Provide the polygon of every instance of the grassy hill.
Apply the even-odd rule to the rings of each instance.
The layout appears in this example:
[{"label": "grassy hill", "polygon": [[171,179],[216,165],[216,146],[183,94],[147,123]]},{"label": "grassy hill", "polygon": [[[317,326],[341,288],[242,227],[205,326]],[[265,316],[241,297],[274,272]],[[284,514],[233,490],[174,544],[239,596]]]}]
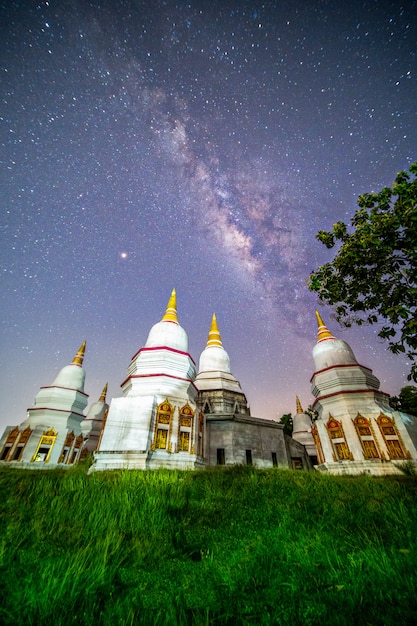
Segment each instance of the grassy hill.
[{"label": "grassy hill", "polygon": [[231,624],[287,625],[417,624],[417,479],[412,476],[385,478],[360,477],[347,478],[277,469],[262,471],[247,466],[197,472],[161,471],[99,473],[88,477],[82,467],[65,472],[0,469],[1,555],[1,590],[0,623],[26,626],[80,624],[99,625],[138,624],[171,626],[177,624],[216,625]]}]

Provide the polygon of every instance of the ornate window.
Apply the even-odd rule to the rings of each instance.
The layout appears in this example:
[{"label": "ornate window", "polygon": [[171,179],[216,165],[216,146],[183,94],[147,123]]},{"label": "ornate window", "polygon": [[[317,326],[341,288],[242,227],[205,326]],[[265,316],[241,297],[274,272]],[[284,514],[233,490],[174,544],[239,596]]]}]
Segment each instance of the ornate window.
[{"label": "ornate window", "polygon": [[72,453],[71,458],[69,462],[71,464],[75,463],[77,460],[78,454],[83,443],[83,436],[81,433],[75,440],[74,447]]},{"label": "ornate window", "polygon": [[367,459],[380,458],[380,455],[376,445],[373,431],[371,421],[359,414],[356,417],[353,421],[356,431],[362,447],[364,458]]},{"label": "ornate window", "polygon": [[189,451],[190,443],[190,434],[189,432],[181,431],[180,434],[180,439],[179,450],[182,451]]},{"label": "ornate window", "polygon": [[167,448],[167,439],[168,431],[164,429],[158,428],[157,432],[156,443],[156,448],[165,449]]},{"label": "ornate window", "polygon": [[200,412],[199,414],[198,423],[198,429],[197,438],[198,436],[197,445],[197,455],[201,457],[204,457],[204,421],[204,414]]},{"label": "ornate window", "polygon": [[388,451],[389,457],[392,459],[404,459],[410,456],[403,443],[400,434],[397,429],[394,420],[381,413],[376,421],[379,427]]},{"label": "ornate window", "polygon": [[49,461],[51,453],[57,437],[57,434],[53,427],[44,433],[41,437],[36,451],[32,458],[32,462],[43,462],[47,463]]},{"label": "ornate window", "polygon": [[172,406],[167,399],[158,406],[155,422],[155,427],[153,443],[150,450],[161,449],[171,452],[171,438],[172,420],[174,412],[173,406]]},{"label": "ornate window", "polygon": [[19,436],[19,431],[18,427],[16,427],[10,431],[7,438],[2,451],[0,458],[0,460],[9,461],[11,460],[10,456],[11,451],[17,440]]},{"label": "ornate window", "polygon": [[179,414],[177,444],[177,450],[194,453],[193,439],[194,431],[194,412],[188,403],[179,410]]},{"label": "ornate window", "polygon": [[316,422],[313,422],[312,430],[312,434],[317,454],[317,460],[318,464],[321,464],[325,463],[325,459],[324,454],[322,448],[321,442],[317,427]]},{"label": "ornate window", "polygon": [[354,460],[347,444],[342,423],[330,416],[326,426],[331,445],[332,445],[334,461],[349,460]]},{"label": "ornate window", "polygon": [[58,463],[68,463],[69,455],[70,457],[70,452],[74,442],[75,436],[73,432],[67,434],[66,438],[61,454],[59,458]]},{"label": "ornate window", "polygon": [[13,453],[12,461],[20,461],[25,447],[33,431],[28,427],[23,431],[21,433],[17,445]]}]

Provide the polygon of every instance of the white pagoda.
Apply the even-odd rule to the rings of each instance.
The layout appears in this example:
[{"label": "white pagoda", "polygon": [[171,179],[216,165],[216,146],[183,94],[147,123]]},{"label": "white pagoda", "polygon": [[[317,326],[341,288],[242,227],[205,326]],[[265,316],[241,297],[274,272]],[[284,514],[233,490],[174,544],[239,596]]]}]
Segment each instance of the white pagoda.
[{"label": "white pagoda", "polygon": [[389,406],[389,395],[379,389],[380,383],[369,368],[359,364],[350,346],[345,342],[334,337],[324,324],[318,312],[316,312],[318,327],[318,340],[313,350],[315,370],[311,380],[312,393],[315,398],[313,408],[318,412],[318,418],[314,423],[312,431],[316,446],[318,461],[317,469],[338,474],[356,474],[367,473],[377,475],[401,473],[397,464],[417,460],[417,451],[400,415]]},{"label": "white pagoda", "polygon": [[122,384],[123,396],[112,400],[91,471],[114,469],[191,468],[204,467],[204,415],[197,410],[196,402],[197,390],[194,382],[196,375],[195,363],[188,352],[188,336],[178,322],[176,304],[176,293],[174,288],[171,295],[163,319],[152,327],[145,345],[133,356],[127,371],[128,376]]}]

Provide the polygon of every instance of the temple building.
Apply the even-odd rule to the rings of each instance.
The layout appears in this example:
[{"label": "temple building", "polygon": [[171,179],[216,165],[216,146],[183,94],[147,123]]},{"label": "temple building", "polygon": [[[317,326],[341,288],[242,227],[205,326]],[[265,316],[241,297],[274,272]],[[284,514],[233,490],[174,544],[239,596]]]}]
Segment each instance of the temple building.
[{"label": "temple building", "polygon": [[178,321],[176,306],[176,294],[173,290],[166,311],[161,321],[152,327],[144,347],[135,354],[128,368],[128,378],[122,383],[123,397],[112,400],[91,471],[114,469],[189,468],[202,468],[215,465],[253,464],[259,467],[285,466],[308,469],[312,467],[304,447],[283,433],[283,426],[274,421],[251,417],[247,401],[239,383],[230,371],[230,359],[222,344],[215,314],[212,320],[206,347],[201,355],[198,376],[193,359],[188,352],[188,337]]},{"label": "temple building", "polygon": [[339,474],[356,474],[367,473],[377,475],[399,473],[398,463],[417,460],[417,451],[401,415],[389,406],[389,395],[379,390],[380,383],[369,368],[359,364],[350,346],[345,342],[334,337],[324,324],[318,312],[316,312],[318,327],[318,341],[312,352],[316,370],[311,379],[311,387],[314,398],[313,407],[317,413],[312,430],[317,452],[318,464],[317,469]]},{"label": "temple building", "polygon": [[82,366],[85,352],[86,342],[84,341],[70,365],[65,366],[58,374],[50,386],[41,387],[35,399],[34,406],[28,409],[27,418],[17,427],[7,427],[0,442],[0,460],[17,463],[21,466],[37,467],[52,466],[59,464],[71,465],[77,462],[81,455],[84,439],[81,429],[81,423],[84,418],[84,411],[88,402],[88,395],[84,392],[85,372]]},{"label": "temple building", "polygon": [[296,469],[312,469],[312,465],[303,445],[284,434],[283,425],[275,421],[251,416],[247,400],[239,383],[231,372],[229,356],[223,346],[215,315],[213,315],[206,347],[200,356],[199,371],[195,381],[199,391],[197,402],[206,419],[206,462],[207,466],[242,464],[250,464],[265,468],[276,466],[289,467]]},{"label": "temple building", "polygon": [[285,434],[283,425],[273,420],[252,416],[246,396],[239,382],[231,372],[230,359],[223,345],[215,315],[213,315],[206,345],[200,356],[198,369],[188,350],[188,336],[177,320],[176,291],[172,291],[163,318],[151,328],[144,346],[133,355],[122,385],[122,396],[107,402],[107,385],[86,413],[88,397],[84,391],[85,375],[83,364],[86,342],[82,344],[73,361],[59,372],[52,384],[40,389],[24,421],[18,426],[7,426],[0,442],[0,463],[29,468],[69,467],[89,456],[94,460],[89,472],[119,469],[153,469],[157,468],[200,469],[217,465],[249,464],[262,468],[277,467],[320,471],[341,474],[369,473],[376,475],[400,473],[399,464],[412,461],[417,467],[417,418],[394,410],[389,405],[389,396],[379,389],[379,382],[368,367],[359,364],[349,344],[333,336],[317,313],[318,339],[313,351],[315,371],[310,382],[314,401],[311,410],[305,413],[297,396],[292,437]]}]

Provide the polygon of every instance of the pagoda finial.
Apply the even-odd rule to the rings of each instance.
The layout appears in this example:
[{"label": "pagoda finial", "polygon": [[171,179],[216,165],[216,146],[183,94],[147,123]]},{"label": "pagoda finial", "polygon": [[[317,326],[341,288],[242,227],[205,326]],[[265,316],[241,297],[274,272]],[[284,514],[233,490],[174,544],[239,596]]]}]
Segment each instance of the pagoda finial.
[{"label": "pagoda finial", "polygon": [[100,398],[99,397],[99,402],[106,402],[106,396],[108,388],[108,383],[106,383],[102,391]]},{"label": "pagoda finial", "polygon": [[176,292],[175,288],[174,288],[169,299],[165,313],[161,321],[168,321],[173,322],[178,324],[178,321],[176,307]]},{"label": "pagoda finial", "polygon": [[213,313],[208,339],[206,347],[217,346],[222,346],[221,338],[218,327],[215,313]]},{"label": "pagoda finial", "polygon": [[325,340],[330,339],[335,339],[335,338],[325,325],[318,311],[316,309],[316,316],[318,324],[318,343]]},{"label": "pagoda finial", "polygon": [[86,341],[84,341],[82,345],[80,347],[77,353],[72,362],[72,364],[76,364],[82,366],[85,352],[86,345]]},{"label": "pagoda finial", "polygon": [[298,396],[296,396],[296,412],[297,414],[301,414],[303,413],[303,409],[302,408],[301,403]]}]

